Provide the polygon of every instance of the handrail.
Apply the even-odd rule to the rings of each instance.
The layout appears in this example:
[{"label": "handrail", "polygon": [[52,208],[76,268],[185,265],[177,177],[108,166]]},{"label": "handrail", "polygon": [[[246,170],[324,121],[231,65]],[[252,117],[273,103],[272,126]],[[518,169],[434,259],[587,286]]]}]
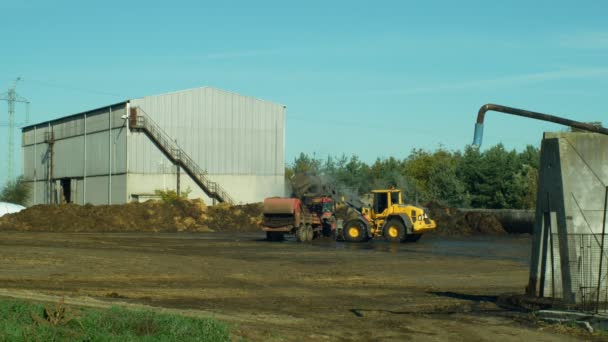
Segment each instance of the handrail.
[{"label": "handrail", "polygon": [[234,204],[234,199],[216,182],[212,181],[207,178],[207,171],[200,167],[175,141],[171,139],[171,136],[167,133],[156,123],[140,108],[132,108],[131,115],[135,115],[135,119],[131,118],[130,122],[131,128],[140,129],[149,135],[164,151],[173,162],[181,165],[187,173],[189,173],[205,193],[211,197],[223,202]]}]

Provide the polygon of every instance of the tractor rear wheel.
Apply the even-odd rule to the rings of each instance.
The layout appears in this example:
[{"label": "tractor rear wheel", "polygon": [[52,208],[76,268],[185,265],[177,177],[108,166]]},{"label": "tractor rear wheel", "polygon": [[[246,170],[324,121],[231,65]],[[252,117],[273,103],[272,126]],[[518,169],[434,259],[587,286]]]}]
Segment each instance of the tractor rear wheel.
[{"label": "tractor rear wheel", "polygon": [[405,240],[406,236],[406,230],[404,224],[400,220],[394,219],[390,219],[387,223],[384,229],[383,234],[384,239],[390,242],[401,242]]},{"label": "tractor rear wheel", "polygon": [[299,242],[305,242],[307,241],[307,237],[306,226],[302,224],[299,227],[296,231],[295,233],[296,239]]},{"label": "tractor rear wheel", "polygon": [[352,220],[346,222],[342,230],[343,234],[344,240],[350,242],[362,242],[367,240],[367,236],[365,227],[363,223],[359,220]]},{"label": "tractor rear wheel", "polygon": [[313,226],[307,225],[306,228],[306,240],[307,242],[311,242],[313,240],[314,236],[314,231],[312,227]]}]

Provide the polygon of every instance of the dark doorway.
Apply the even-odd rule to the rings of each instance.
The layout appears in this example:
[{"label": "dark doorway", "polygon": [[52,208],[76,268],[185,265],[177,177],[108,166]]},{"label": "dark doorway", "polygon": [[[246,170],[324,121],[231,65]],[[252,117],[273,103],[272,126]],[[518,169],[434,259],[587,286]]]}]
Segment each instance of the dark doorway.
[{"label": "dark doorway", "polygon": [[60,178],[61,193],[62,199],[61,203],[72,203],[71,192],[72,194],[71,187],[71,179],[69,178],[62,178],[61,180]]}]

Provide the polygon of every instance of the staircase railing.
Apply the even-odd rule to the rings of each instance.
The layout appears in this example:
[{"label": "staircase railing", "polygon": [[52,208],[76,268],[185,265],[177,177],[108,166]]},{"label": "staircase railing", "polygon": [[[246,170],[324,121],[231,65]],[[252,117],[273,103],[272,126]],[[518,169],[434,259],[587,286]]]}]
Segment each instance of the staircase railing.
[{"label": "staircase railing", "polygon": [[140,108],[131,108],[130,119],[130,128],[140,130],[146,133],[151,140],[162,150],[171,161],[181,166],[193,179],[209,197],[213,198],[221,202],[235,204],[234,199],[216,182],[210,180],[207,176],[207,171],[202,168],[182,149],[178,145],[173,139]]}]

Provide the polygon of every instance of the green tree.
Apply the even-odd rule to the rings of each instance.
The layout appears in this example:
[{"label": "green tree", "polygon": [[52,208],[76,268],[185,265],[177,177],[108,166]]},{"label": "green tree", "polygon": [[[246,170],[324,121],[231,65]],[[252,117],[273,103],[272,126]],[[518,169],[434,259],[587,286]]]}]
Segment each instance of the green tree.
[{"label": "green tree", "polygon": [[447,150],[441,147],[433,151],[413,149],[407,158],[401,160],[394,157],[376,159],[373,163],[369,164],[362,161],[356,155],[335,157],[329,156],[325,161],[303,153],[298,156],[291,165],[286,165],[286,177],[291,177],[294,173],[307,172],[318,174],[342,192],[361,195],[373,189],[386,188],[393,186],[402,190],[408,200],[422,202],[435,201],[455,207],[504,208],[533,208],[535,204],[540,152],[536,147],[528,146],[519,153],[514,150],[508,151],[500,144],[483,151],[467,146],[463,152]]},{"label": "green tree", "polygon": [[30,189],[29,184],[25,182],[24,178],[21,176],[15,180],[9,181],[2,190],[0,194],[0,201],[18,204],[22,205],[26,205],[29,198],[30,193]]},{"label": "green tree", "polygon": [[468,196],[470,196],[470,203],[472,207],[487,208],[531,208],[534,204],[537,173],[539,161],[539,149],[529,146],[519,154],[514,150],[508,152],[501,143],[483,152],[471,147],[467,147],[458,167],[459,178],[464,182]]},{"label": "green tree", "polygon": [[313,156],[311,157],[304,153],[300,153],[300,154],[294,161],[293,165],[293,169],[294,173],[317,173],[320,171],[322,162],[318,159]]},{"label": "green tree", "polygon": [[285,177],[288,182],[296,173],[314,173],[318,174],[321,169],[321,161],[304,153],[300,153],[300,155],[294,159],[294,163],[290,165],[286,165],[285,170]]},{"label": "green tree", "polygon": [[432,152],[416,149],[411,152],[404,165],[405,173],[414,182],[416,191],[421,201],[429,201],[434,200],[452,206],[462,206],[468,204],[468,199],[465,191],[466,187],[462,180],[458,177],[458,167],[461,156],[459,153],[453,153],[442,148]]},{"label": "green tree", "polygon": [[371,190],[370,183],[370,177],[369,166],[360,160],[356,155],[353,155],[349,158],[342,156],[336,163],[336,169],[333,176],[338,186],[354,190],[359,194],[367,192]]}]

